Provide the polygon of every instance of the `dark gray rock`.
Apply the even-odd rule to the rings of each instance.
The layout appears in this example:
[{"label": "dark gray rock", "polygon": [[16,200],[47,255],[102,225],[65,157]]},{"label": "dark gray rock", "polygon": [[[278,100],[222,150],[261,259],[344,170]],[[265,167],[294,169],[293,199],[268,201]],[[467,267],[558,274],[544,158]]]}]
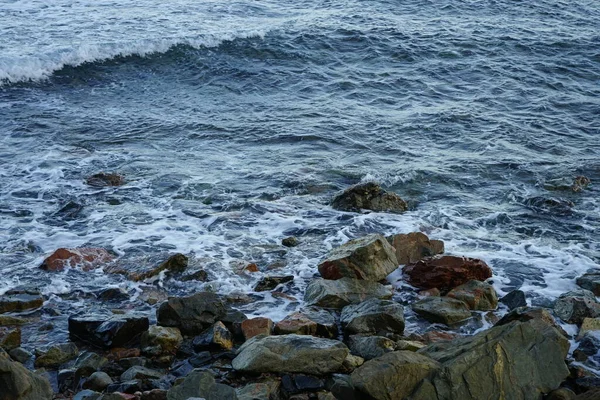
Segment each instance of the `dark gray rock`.
[{"label": "dark gray rock", "polygon": [[106,313],[98,313],[96,314],[83,314],[73,315],[69,317],[68,322],[69,331],[71,338],[102,347],[120,347],[139,338],[139,336],[149,328],[149,322],[148,317],[134,313],[117,315]]},{"label": "dark gray rock", "polygon": [[0,354],[0,398],[3,400],[52,400],[53,396],[53,391],[51,385],[47,379],[28,370],[20,363],[10,360],[6,354]]},{"label": "dark gray rock", "polygon": [[86,389],[89,389],[97,392],[101,392],[114,382],[109,375],[104,372],[98,371],[92,374],[85,382],[82,386]]},{"label": "dark gray rock", "polygon": [[559,296],[554,306],[554,311],[556,315],[564,321],[568,323],[580,325],[583,322],[584,318],[594,318],[600,316],[600,305],[592,292],[584,289],[577,290],[565,293]]},{"label": "dark gray rock", "polygon": [[304,299],[307,304],[327,308],[332,308],[339,309],[351,304],[359,303],[371,298],[388,299],[392,297],[392,290],[389,288],[376,282],[347,278],[335,280],[315,279],[308,286],[305,293]]},{"label": "dark gray rock", "polygon": [[86,389],[76,394],[73,398],[73,400],[97,400],[103,395],[100,393],[96,392],[92,390]]},{"label": "dark gray rock", "polygon": [[387,192],[381,188],[377,183],[370,182],[355,185],[347,189],[333,198],[331,205],[333,208],[341,211],[358,212],[364,209],[379,212],[383,212],[402,213],[408,209],[406,202],[395,193]]},{"label": "dark gray rock", "polygon": [[237,400],[238,398],[235,390],[229,386],[215,383],[214,377],[210,372],[198,370],[193,370],[181,383],[171,388],[167,393],[167,400],[187,400],[191,398],[204,398],[208,400]]},{"label": "dark gray rock", "polygon": [[411,305],[412,309],[421,316],[431,322],[442,323],[449,325],[465,320],[471,317],[471,313],[465,303],[459,300],[447,297],[427,297]]},{"label": "dark gray rock", "polygon": [[405,326],[403,306],[393,301],[389,300],[369,299],[361,303],[344,307],[341,314],[341,324],[345,331],[352,334],[363,333],[368,333],[373,334],[383,332],[402,334]]},{"label": "dark gray rock", "polygon": [[526,307],[527,305],[525,294],[522,290],[513,290],[506,295],[500,299],[500,302],[506,305],[511,311],[517,308],[522,307]]},{"label": "dark gray rock", "polygon": [[584,289],[588,290],[592,292],[597,296],[600,296],[600,271],[594,271],[588,272],[581,276],[576,279],[577,285]]},{"label": "dark gray rock", "polygon": [[294,247],[298,246],[299,242],[297,238],[292,236],[290,237],[289,237],[282,239],[282,245],[288,247]]},{"label": "dark gray rock", "polygon": [[151,369],[141,366],[133,366],[123,373],[120,377],[120,381],[146,380],[155,379],[160,379],[164,374],[163,372]]},{"label": "dark gray rock", "polygon": [[286,276],[272,276],[264,277],[262,280],[258,282],[254,289],[254,290],[258,292],[263,291],[267,291],[275,289],[278,285],[290,282],[292,282],[295,277],[291,275]]},{"label": "dark gray rock", "polygon": [[30,360],[33,355],[33,354],[26,350],[20,347],[10,350],[9,353],[10,357],[14,360],[19,362],[23,364]]},{"label": "dark gray rock", "polygon": [[177,327],[185,335],[197,335],[209,327],[216,322],[223,319],[226,315],[228,310],[219,296],[213,293],[207,292],[201,292],[194,295],[186,297],[171,297],[168,301],[161,304],[157,311],[157,320],[159,325],[170,327]]},{"label": "dark gray rock", "polygon": [[233,340],[231,332],[225,327],[223,323],[219,321],[214,324],[209,328],[196,337],[194,339],[193,344],[195,351],[211,350],[231,350],[233,347]]}]

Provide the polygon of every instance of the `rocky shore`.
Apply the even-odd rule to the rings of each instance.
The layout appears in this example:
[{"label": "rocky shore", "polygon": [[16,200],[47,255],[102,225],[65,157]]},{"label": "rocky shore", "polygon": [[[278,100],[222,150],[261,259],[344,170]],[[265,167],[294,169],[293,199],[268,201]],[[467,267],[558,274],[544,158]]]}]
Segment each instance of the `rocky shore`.
[{"label": "rocky shore", "polygon": [[[331,399],[356,400],[573,399],[600,399],[600,355],[600,269],[576,278],[580,289],[562,294],[551,308],[528,308],[526,294],[516,289],[500,299],[490,282],[494,271],[483,260],[445,254],[444,243],[417,232],[387,236],[373,234],[351,240],[327,253],[317,267],[319,275],[309,282],[304,293],[304,307],[277,322],[264,317],[248,318],[229,296],[206,292],[154,301],[156,307],[151,314],[137,310],[110,309],[111,300],[128,294],[109,288],[95,296],[104,309],[68,315],[69,341],[31,350],[22,347],[22,333],[35,312],[53,312],[44,306],[45,297],[33,287],[13,288],[0,297],[0,400],[100,399],[181,400],[199,399],[280,400]],[[102,248],[58,249],[39,266],[50,274],[76,267],[84,271],[103,269],[105,273],[121,273],[133,282],[170,274],[184,280],[191,275],[185,254],[175,254],[158,264],[140,271],[122,271],[114,263],[115,255]],[[408,206],[404,200],[372,183],[352,187],[334,199],[331,206],[346,211],[404,212]],[[273,275],[260,280],[254,290],[286,296],[285,285],[294,277]],[[400,289],[414,292],[414,302],[400,303],[386,277],[400,271],[406,284]],[[460,335],[460,328],[476,318],[486,322],[474,335]],[[421,332],[406,332],[406,315],[412,315],[427,327]],[[113,176],[98,175],[90,184],[115,184],[122,182]],[[282,246],[297,246],[297,238],[283,238]],[[202,271],[193,271],[195,279],[203,279]]]}]

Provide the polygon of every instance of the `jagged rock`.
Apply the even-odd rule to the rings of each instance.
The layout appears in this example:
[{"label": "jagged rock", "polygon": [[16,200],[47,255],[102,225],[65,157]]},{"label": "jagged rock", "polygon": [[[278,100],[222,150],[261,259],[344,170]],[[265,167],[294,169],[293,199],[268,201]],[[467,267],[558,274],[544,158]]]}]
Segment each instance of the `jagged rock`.
[{"label": "jagged rock", "polygon": [[159,326],[176,327],[185,335],[197,335],[210,326],[225,317],[228,311],[225,305],[218,295],[208,292],[201,292],[194,295],[186,297],[171,297],[168,301],[161,304],[157,311],[157,319]]},{"label": "jagged rock", "polygon": [[584,289],[564,293],[559,296],[554,306],[554,311],[556,315],[564,321],[568,323],[580,325],[583,322],[584,318],[591,318],[600,317],[600,305],[592,292]]},{"label": "jagged rock", "polygon": [[396,350],[400,350],[417,351],[422,348],[426,346],[424,343],[418,341],[404,340],[398,340],[396,343]]},{"label": "jagged rock", "polygon": [[385,337],[379,336],[371,336],[351,335],[348,340],[348,346],[352,354],[360,357],[366,360],[374,359],[386,353],[394,351],[396,346],[394,341]]},{"label": "jagged rock", "polygon": [[327,308],[335,308],[339,309],[350,304],[356,304],[371,298],[388,299],[392,297],[392,293],[391,289],[376,282],[367,281],[348,278],[343,278],[338,280],[314,279],[308,286],[306,290],[304,299],[307,304]]},{"label": "jagged rock", "polygon": [[320,273],[323,278],[332,280],[339,279],[344,277],[372,281],[376,282],[386,278],[392,272],[398,268],[398,262],[395,255],[395,250],[382,235],[372,234],[364,237],[352,240],[330,251],[325,260],[320,263],[318,268]]},{"label": "jagged rock", "polygon": [[412,309],[421,316],[431,322],[442,323],[449,325],[462,321],[471,317],[471,313],[465,303],[456,299],[445,297],[427,297],[413,304]]},{"label": "jagged rock", "polygon": [[126,183],[124,179],[121,175],[114,173],[106,173],[103,172],[92,175],[86,179],[86,183],[91,186],[97,187],[116,186],[121,186]]},{"label": "jagged rock", "polygon": [[109,393],[114,393],[115,392],[131,394],[143,390],[143,382],[140,380],[134,380],[130,381],[124,381],[112,384],[107,387],[106,391]]},{"label": "jagged rock", "polygon": [[487,264],[481,260],[466,257],[448,256],[436,256],[423,259],[413,264],[410,264],[404,267],[403,272],[405,277],[411,285],[422,289],[437,288],[444,293],[471,280],[475,280],[484,281],[492,276],[491,268]]},{"label": "jagged rock", "polygon": [[385,332],[402,334],[404,330],[404,311],[403,306],[398,303],[388,300],[370,299],[361,303],[344,307],[341,314],[341,324],[345,331],[352,334],[362,333],[366,334],[368,333],[372,334]]},{"label": "jagged rock", "polygon": [[524,291],[519,290],[513,290],[506,295],[500,299],[500,302],[506,305],[511,311],[517,308],[527,306],[527,304]]},{"label": "jagged rock", "polygon": [[595,332],[591,331],[584,334],[580,340],[577,348],[573,353],[575,360],[580,361],[584,361],[591,357],[595,357],[600,349],[600,332]]},{"label": "jagged rock", "polygon": [[423,258],[433,256],[444,253],[444,242],[440,240],[430,240],[427,235],[420,232],[412,232],[407,234],[397,234],[389,236],[386,238],[390,244],[394,247],[397,260],[400,265],[415,263]]},{"label": "jagged rock", "polygon": [[275,329],[275,333],[280,334],[294,334],[318,336],[322,337],[331,338],[337,337],[338,329],[335,316],[330,311],[313,308],[308,308],[301,311],[295,312],[289,315],[284,319],[276,324]]},{"label": "jagged rock", "polygon": [[75,359],[78,355],[79,351],[76,345],[72,343],[65,343],[52,346],[44,350],[40,350],[36,349],[35,354],[36,355],[35,364],[35,368],[48,367],[56,367],[68,361]]},{"label": "jagged rock", "polygon": [[141,380],[160,379],[164,375],[162,372],[141,366],[132,366],[120,376],[120,381],[123,382],[137,380]]},{"label": "jagged rock", "polygon": [[177,253],[169,257],[166,261],[155,267],[147,271],[141,272],[130,272],[128,275],[129,279],[136,281],[140,281],[154,277],[160,274],[161,272],[166,271],[174,273],[181,273],[185,271],[188,265],[188,257],[181,253]]},{"label": "jagged rock", "polygon": [[263,291],[267,291],[275,289],[278,285],[286,283],[293,281],[294,277],[291,275],[287,276],[273,276],[265,277],[260,281],[257,284],[254,289],[254,290],[258,292]]},{"label": "jagged rock", "polygon": [[97,392],[101,392],[114,382],[109,375],[104,372],[99,371],[94,373],[84,382],[83,387],[85,389],[89,389]]},{"label": "jagged rock", "polygon": [[163,389],[151,389],[153,390],[143,392],[142,395],[141,400],[167,400],[167,390]]},{"label": "jagged rock", "polygon": [[148,331],[143,333],[141,339],[141,348],[142,352],[150,356],[174,356],[179,348],[183,341],[183,338],[178,328],[164,327],[154,325],[149,327]]},{"label": "jagged rock", "polygon": [[422,380],[440,368],[439,363],[423,355],[408,351],[395,351],[383,355],[377,358],[368,361],[352,373],[351,382],[356,389],[375,400],[395,400],[408,398]]},{"label": "jagged rock", "polygon": [[106,313],[71,315],[68,320],[69,332],[72,338],[103,347],[120,347],[134,340],[149,328],[149,322],[148,317],[132,313],[128,314],[115,315]]},{"label": "jagged rock", "polygon": [[498,300],[497,295],[494,289],[490,284],[476,280],[472,280],[455,288],[450,291],[446,296],[463,301],[472,310],[486,311],[489,310],[495,310],[498,305]]},{"label": "jagged rock", "polygon": [[331,205],[333,208],[341,211],[359,212],[363,209],[379,212],[383,212],[402,213],[408,209],[406,202],[396,194],[384,190],[376,183],[370,182],[353,186],[347,189],[333,198]]},{"label": "jagged rock", "polygon": [[8,352],[9,351],[19,347],[21,344],[21,329],[17,327],[16,328],[0,327],[0,349],[3,349]]},{"label": "jagged rock", "polygon": [[306,373],[319,375],[338,371],[349,352],[348,348],[339,341],[303,335],[284,335],[276,336],[256,337],[248,341],[240,348],[237,356],[232,363],[233,369],[248,372]]},{"label": "jagged rock", "polygon": [[198,336],[194,338],[193,345],[196,351],[211,349],[231,350],[233,347],[233,341],[231,332],[228,330],[222,322],[218,321]]},{"label": "jagged rock", "polygon": [[572,201],[563,198],[559,198],[541,196],[537,196],[526,199],[523,204],[535,212],[550,213],[558,215],[569,215],[572,211],[574,204]]},{"label": "jagged rock", "polygon": [[167,393],[167,400],[188,400],[191,398],[204,398],[212,400],[237,400],[238,398],[235,390],[229,386],[215,383],[214,377],[210,372],[198,370],[192,370],[181,383],[171,388]]},{"label": "jagged rock", "polygon": [[297,238],[292,236],[293,237],[289,237],[282,239],[282,245],[286,247],[294,247],[298,246],[299,242]]},{"label": "jagged rock", "polygon": [[39,291],[29,290],[25,289],[25,290],[16,289],[7,291],[4,295],[0,296],[0,314],[12,312],[18,312],[30,310],[38,308],[43,305],[44,300]]},{"label": "jagged rock", "polygon": [[26,369],[23,365],[18,362],[12,361],[5,355],[0,354],[0,399],[5,400],[53,400],[53,391],[49,380]]},{"label": "jagged rock", "polygon": [[592,292],[597,296],[600,296],[600,271],[591,271],[593,272],[588,272],[581,276],[576,279],[577,285],[584,289],[588,290]]},{"label": "jagged rock", "polygon": [[340,372],[345,373],[350,373],[363,364],[364,364],[365,360],[364,358],[356,355],[350,354],[349,354],[344,361],[342,365],[342,368]]},{"label": "jagged rock", "polygon": [[270,335],[273,330],[274,324],[272,320],[268,318],[260,317],[248,319],[241,323],[241,329],[245,340],[248,340],[253,337],[259,335]]},{"label": "jagged rock", "polygon": [[239,400],[272,400],[279,398],[280,382],[275,380],[269,380],[265,382],[252,383],[245,386],[241,388],[237,389],[237,395]]},{"label": "jagged rock", "polygon": [[109,263],[114,260],[114,256],[104,248],[59,248],[52,254],[46,258],[40,266],[41,269],[48,271],[62,271],[66,268],[73,268],[80,266],[85,271],[89,271]]}]

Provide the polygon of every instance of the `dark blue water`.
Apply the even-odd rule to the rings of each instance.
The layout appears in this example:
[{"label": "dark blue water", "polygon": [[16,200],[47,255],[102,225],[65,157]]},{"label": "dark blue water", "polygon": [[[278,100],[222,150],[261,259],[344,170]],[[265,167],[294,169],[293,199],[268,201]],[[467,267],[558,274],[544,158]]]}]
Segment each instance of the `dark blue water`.
[{"label": "dark blue water", "polygon": [[[369,232],[395,233],[418,230],[445,241],[448,252],[482,258],[493,267],[495,287],[501,294],[518,287],[526,291],[532,304],[547,305],[562,292],[575,288],[574,278],[599,263],[600,101],[600,5],[593,1],[384,1],[204,2],[126,2],[61,0],[50,5],[40,2],[4,2],[0,8],[0,247],[0,292],[20,284],[37,283],[49,297],[49,305],[69,311],[91,302],[76,293],[119,285],[137,297],[157,283],[135,284],[120,276],[72,271],[53,275],[36,269],[45,256],[58,247],[101,246],[118,253],[125,264],[145,263],[177,251],[190,255],[192,267],[209,270],[210,284],[160,281],[160,290],[176,295],[208,288],[225,293],[248,293],[262,274],[293,274],[297,277],[289,291],[299,302],[260,297],[245,311],[279,318],[301,305],[302,292],[328,248]],[[409,201],[412,209],[404,215],[339,213],[328,206],[329,198],[349,185],[374,179]],[[128,182],[124,187],[99,189],[85,185],[85,177],[101,171],[122,173]],[[65,219],[55,213],[71,200],[85,206],[74,219]],[[586,175],[593,183],[578,194],[568,188],[574,176]],[[278,243],[287,235],[299,236],[302,245],[286,252]],[[237,267],[255,261],[263,271],[253,276],[236,273]],[[128,307],[147,307],[135,299]]]}]

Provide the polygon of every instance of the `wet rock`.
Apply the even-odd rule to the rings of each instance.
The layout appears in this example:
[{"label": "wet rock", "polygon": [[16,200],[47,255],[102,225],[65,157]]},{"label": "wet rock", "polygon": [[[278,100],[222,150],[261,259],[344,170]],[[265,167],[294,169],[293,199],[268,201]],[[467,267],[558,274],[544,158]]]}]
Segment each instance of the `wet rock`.
[{"label": "wet rock", "polygon": [[565,293],[559,296],[554,306],[554,311],[557,316],[567,323],[581,325],[584,318],[591,318],[600,317],[600,303],[598,303],[593,293],[584,289],[577,290]]},{"label": "wet rock", "polygon": [[263,382],[251,383],[241,388],[237,389],[237,395],[239,400],[274,400],[279,398],[280,382],[275,380],[270,380]]},{"label": "wet rock", "polygon": [[206,282],[210,279],[208,279],[208,274],[206,271],[202,270],[197,270],[195,271],[191,271],[180,277],[180,280],[185,282],[188,281],[195,281]]},{"label": "wet rock", "polygon": [[406,202],[396,194],[384,190],[376,183],[370,182],[353,186],[347,189],[333,198],[331,205],[335,210],[354,212],[359,212],[364,209],[379,212],[383,212],[402,213],[408,209]]},{"label": "wet rock", "polygon": [[408,351],[395,351],[366,362],[352,373],[351,380],[354,387],[364,394],[375,400],[391,400],[408,398],[422,380],[440,368],[439,363],[423,355]]},{"label": "wet rock", "polygon": [[101,248],[59,248],[52,254],[46,258],[40,266],[41,269],[48,271],[62,271],[67,268],[74,268],[79,266],[82,270],[87,271],[95,269],[111,262],[114,258],[114,256],[106,250]]},{"label": "wet rock", "polygon": [[494,310],[498,307],[498,300],[497,295],[494,289],[490,284],[476,280],[472,280],[455,288],[450,291],[446,296],[463,301],[468,306],[470,310],[477,310],[481,311]]},{"label": "wet rock", "polygon": [[231,332],[228,330],[222,322],[218,321],[209,328],[196,337],[194,338],[193,345],[195,350],[199,351],[212,349],[229,350],[233,349],[233,341]]},{"label": "wet rock", "polygon": [[227,313],[227,308],[218,295],[208,292],[201,292],[194,295],[186,297],[171,297],[168,301],[161,304],[157,311],[157,319],[159,326],[176,327],[185,335],[197,335],[217,321],[222,319]]},{"label": "wet rock", "polygon": [[536,197],[529,198],[524,201],[524,205],[534,211],[540,213],[549,213],[559,215],[569,215],[572,211],[573,206],[574,208],[574,203],[568,200],[561,198],[550,197],[540,196],[534,196]]},{"label": "wet rock", "polygon": [[420,316],[431,322],[449,325],[462,321],[471,317],[471,313],[465,303],[459,300],[447,297],[427,297],[413,304],[412,309]]},{"label": "wet rock", "polygon": [[578,344],[578,348],[574,350],[573,355],[576,361],[586,361],[590,357],[595,357],[600,349],[600,332],[592,332],[594,331],[585,333]]},{"label": "wet rock", "polygon": [[44,350],[40,350],[36,349],[35,354],[36,355],[35,364],[35,368],[47,367],[54,368],[68,361],[75,359],[78,355],[79,351],[76,345],[72,343],[65,343],[52,346]]},{"label": "wet rock", "polygon": [[98,400],[103,395],[100,393],[96,392],[92,390],[86,389],[76,394],[73,398],[73,400]]},{"label": "wet rock", "polygon": [[108,386],[106,390],[108,393],[112,393],[116,392],[130,394],[143,390],[143,385],[141,380],[134,380],[130,381],[126,381],[114,383]]},{"label": "wet rock", "polygon": [[592,292],[597,296],[600,296],[600,271],[593,271],[584,274],[580,277],[578,277],[576,281],[577,285],[584,289],[588,290]]},{"label": "wet rock", "polygon": [[418,351],[420,349],[426,346],[424,343],[418,341],[404,340],[398,340],[396,343],[396,350]]},{"label": "wet rock", "polygon": [[402,334],[405,326],[403,306],[398,303],[388,300],[370,299],[361,303],[344,307],[341,314],[341,322],[342,326],[347,333],[357,334],[358,333],[370,334],[381,333],[391,333]]},{"label": "wet rock", "polygon": [[53,397],[53,391],[49,381],[45,378],[26,369],[23,365],[18,362],[12,361],[5,355],[0,354],[0,388],[2,389],[0,395],[3,400],[51,400]]},{"label": "wet rock", "polygon": [[573,400],[576,396],[574,392],[567,388],[560,388],[550,392],[545,399],[546,400]]},{"label": "wet rock", "polygon": [[65,220],[71,220],[77,218],[80,213],[84,207],[82,204],[77,203],[73,201],[70,201],[67,203],[56,212],[54,214],[55,217],[59,217]]},{"label": "wet rock", "polygon": [[258,335],[270,335],[273,330],[274,325],[272,320],[268,318],[260,317],[248,319],[241,323],[241,328],[245,340],[249,340],[251,338]]},{"label": "wet rock", "polygon": [[366,280],[376,282],[386,278],[392,272],[397,269],[398,265],[396,258],[394,249],[382,235],[372,234],[364,237],[352,240],[330,251],[325,260],[320,263],[318,268],[322,278],[335,280],[345,277],[349,278]]},{"label": "wet rock", "polygon": [[500,299],[500,302],[506,305],[510,309],[508,310],[513,310],[517,308],[527,306],[526,298],[524,292],[520,290],[513,290],[506,295]]},{"label": "wet rock", "polygon": [[120,381],[146,380],[155,379],[160,379],[164,375],[162,372],[141,366],[132,366],[120,376]]},{"label": "wet rock", "polygon": [[423,259],[413,264],[406,265],[403,270],[405,277],[410,284],[416,287],[424,289],[437,288],[444,293],[471,280],[475,280],[484,281],[492,276],[491,268],[487,264],[481,260],[466,257],[448,256],[436,256]]},{"label": "wet rock", "polygon": [[338,371],[349,352],[348,348],[342,343],[335,340],[319,338],[303,335],[283,335],[279,336],[256,337],[248,341],[240,348],[237,356],[232,363],[234,369],[247,372],[307,373],[320,375]]},{"label": "wet rock", "polygon": [[392,293],[391,289],[376,282],[346,278],[336,280],[314,279],[308,286],[305,293],[304,299],[307,304],[327,308],[334,308],[339,309],[351,304],[356,304],[371,298],[388,299],[392,297]]},{"label": "wet rock", "polygon": [[473,336],[466,337],[449,342],[440,342],[421,349],[419,353],[430,357],[441,364],[440,370],[425,380],[411,398],[417,400],[434,399],[443,400],[475,400],[489,397],[490,393],[502,393],[505,399],[537,399],[559,386],[568,375],[569,371],[564,361],[569,349],[569,342],[558,330],[541,318],[534,318],[526,321],[515,320],[479,333]]},{"label": "wet rock", "polygon": [[18,326],[23,325],[29,322],[27,319],[15,316],[7,315],[0,315],[0,327],[11,326]]},{"label": "wet rock", "polygon": [[544,188],[548,190],[555,191],[559,190],[564,191],[580,192],[587,188],[591,182],[590,179],[584,176],[578,176],[573,179],[568,178],[564,178],[550,179],[544,183]]},{"label": "wet rock", "polygon": [[98,187],[117,186],[121,186],[125,184],[125,180],[121,175],[114,173],[106,173],[103,172],[92,175],[86,179],[86,183],[91,186]]},{"label": "wet rock", "polygon": [[69,317],[68,322],[69,331],[71,338],[102,347],[120,347],[136,339],[149,328],[149,322],[148,317],[134,313],[119,315],[114,315],[106,313],[99,313],[97,314],[83,314],[73,315]]},{"label": "wet rock", "polygon": [[348,340],[348,346],[352,354],[360,357],[367,361],[381,356],[386,353],[394,351],[396,346],[394,341],[385,337],[379,336],[371,336],[351,335]]},{"label": "wet rock", "polygon": [[301,311],[295,312],[289,315],[284,319],[276,324],[275,329],[275,333],[280,334],[290,334],[309,335],[330,338],[335,338],[338,334],[338,330],[336,318],[330,311],[314,308],[307,308]]},{"label": "wet rock", "polygon": [[183,273],[186,269],[188,265],[188,257],[180,253],[178,253],[169,257],[166,261],[155,267],[147,271],[141,272],[130,272],[128,275],[129,279],[136,281],[140,281],[148,279],[159,275],[161,272],[166,271],[173,273]]},{"label": "wet rock", "polygon": [[141,400],[167,400],[167,390],[163,389],[154,389],[152,390],[143,392],[141,398]]},{"label": "wet rock", "polygon": [[299,242],[297,238],[292,236],[290,237],[289,237],[282,239],[282,245],[288,247],[294,247],[298,246]]},{"label": "wet rock", "polygon": [[129,299],[129,295],[125,289],[119,288],[108,288],[102,290],[97,293],[98,300],[105,301],[124,301]]},{"label": "wet rock", "polygon": [[398,234],[389,236],[386,238],[390,244],[394,247],[397,260],[400,265],[415,263],[423,258],[433,256],[444,253],[444,243],[440,240],[430,240],[427,235],[420,232],[412,232],[407,234]]},{"label": "wet rock", "polygon": [[578,333],[577,339],[581,338],[588,332],[596,331],[600,331],[600,318],[584,318]]},{"label": "wet rock", "polygon": [[201,351],[189,358],[188,361],[192,367],[197,368],[202,366],[206,364],[212,360],[212,356],[210,352],[208,351]]},{"label": "wet rock", "polygon": [[229,386],[216,383],[214,377],[210,372],[198,370],[193,370],[181,383],[168,390],[167,397],[168,400],[188,400],[191,398],[204,398],[212,400],[237,400],[238,398],[235,390]]},{"label": "wet rock", "polygon": [[18,347],[9,351],[9,354],[12,359],[19,362],[23,364],[30,360],[33,356],[33,354],[26,350],[20,347]]},{"label": "wet rock", "polygon": [[89,389],[94,391],[101,392],[114,382],[107,373],[98,371],[100,372],[95,372],[84,382],[83,387],[85,389]]},{"label": "wet rock", "polygon": [[285,375],[282,377],[281,384],[283,391],[288,394],[294,394],[306,392],[316,392],[325,389],[325,382],[321,379],[317,377],[309,375],[297,374],[299,375]]},{"label": "wet rock", "polygon": [[141,341],[141,349],[144,354],[151,356],[175,356],[179,348],[183,341],[183,338],[178,328],[155,326],[157,325],[151,325],[148,330],[142,334]]},{"label": "wet rock", "polygon": [[585,176],[577,176],[576,179],[575,177],[571,186],[571,190],[574,192],[580,192],[587,188],[590,184],[591,180]]},{"label": "wet rock", "polygon": [[39,292],[30,290],[10,290],[0,297],[0,314],[12,312],[19,312],[26,311],[38,308],[43,305],[44,300]]},{"label": "wet rock", "polygon": [[0,348],[8,352],[11,350],[18,348],[21,344],[21,329],[17,327],[16,328],[0,327]]},{"label": "wet rock", "polygon": [[258,292],[265,291],[273,290],[274,289],[281,284],[292,282],[294,278],[291,274],[288,276],[277,276],[265,277],[255,286],[254,290]]}]

